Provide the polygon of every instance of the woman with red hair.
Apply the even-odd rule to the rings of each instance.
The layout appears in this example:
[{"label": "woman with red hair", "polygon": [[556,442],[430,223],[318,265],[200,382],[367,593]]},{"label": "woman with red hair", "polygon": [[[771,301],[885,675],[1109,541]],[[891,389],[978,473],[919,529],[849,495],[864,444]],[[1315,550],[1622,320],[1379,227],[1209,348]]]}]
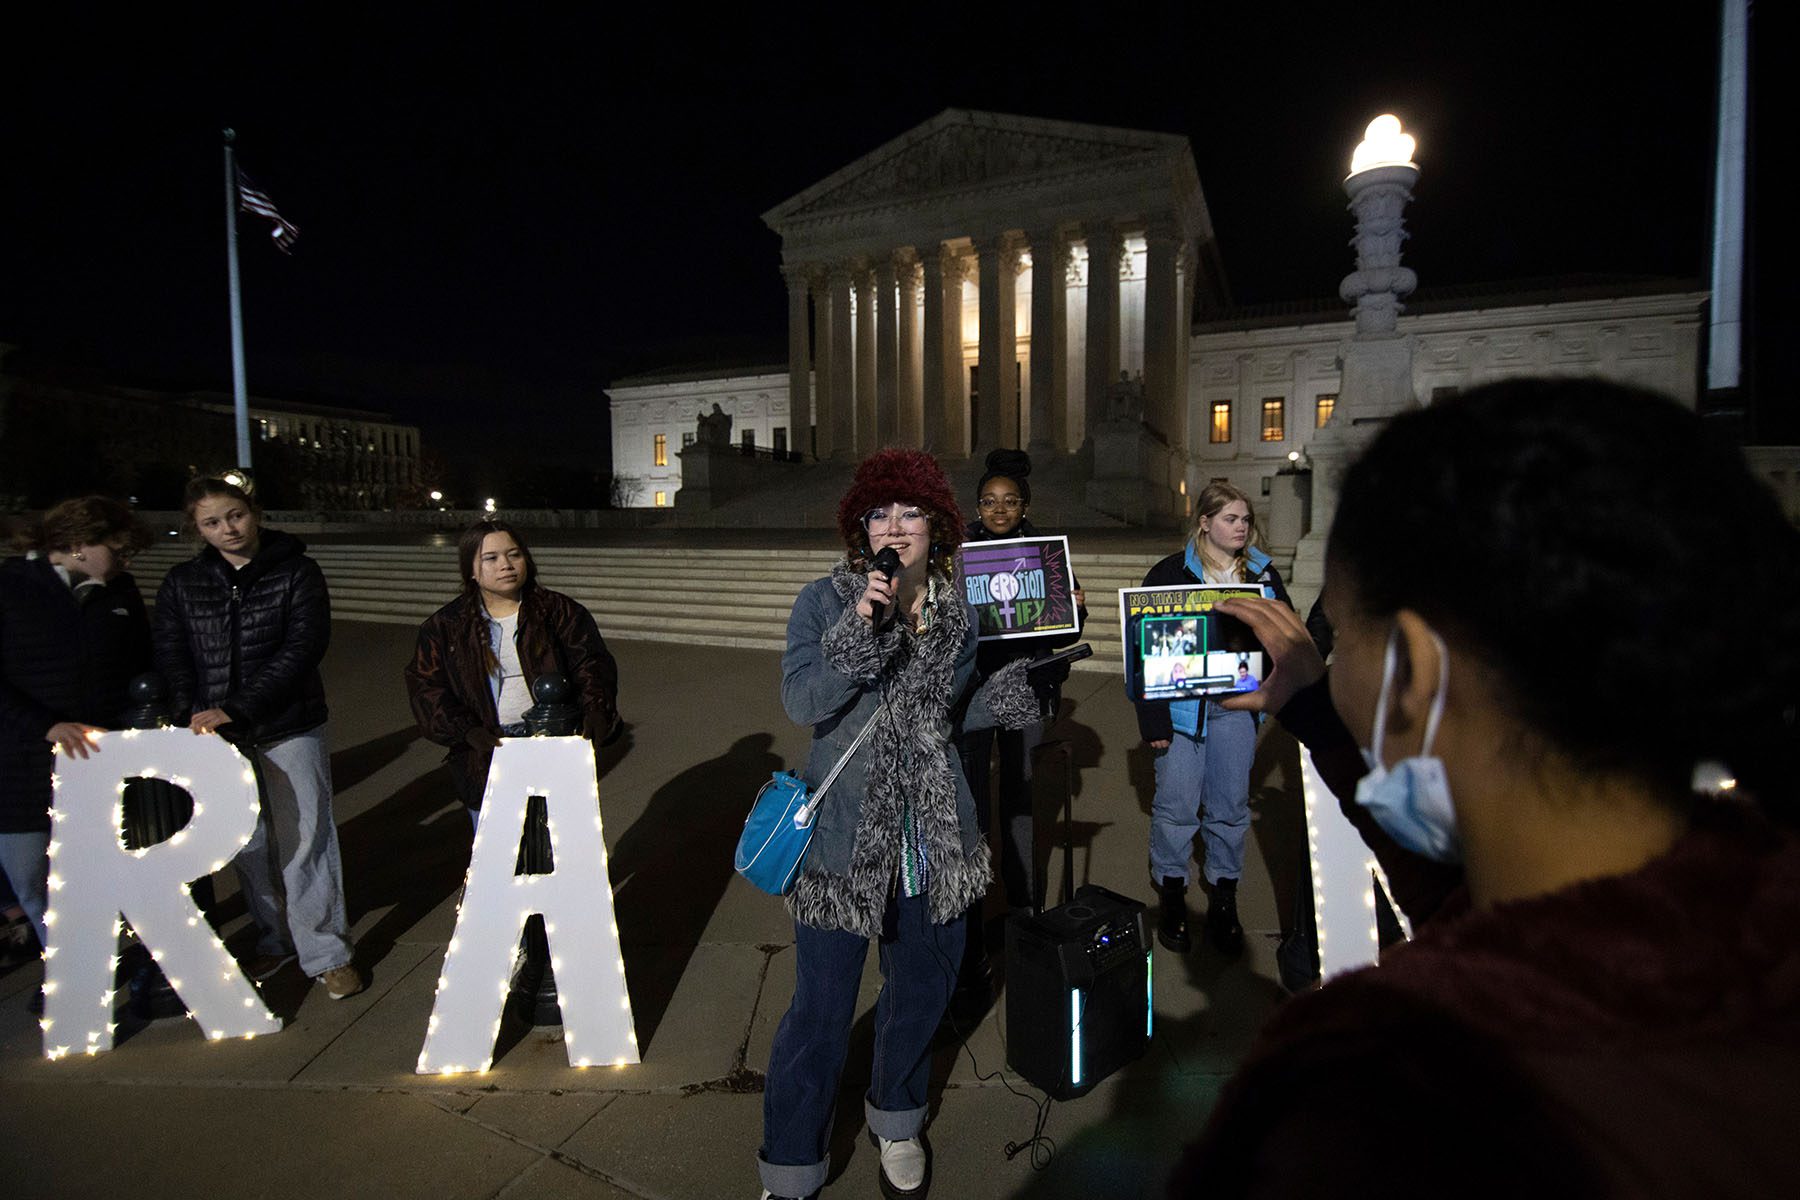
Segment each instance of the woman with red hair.
[{"label": "woman with red hair", "polygon": [[[870,938],[877,939],[884,984],[875,1009],[875,1055],[864,1108],[886,1196],[924,1197],[929,1186],[929,1154],[921,1135],[927,1111],[930,1044],[955,982],[964,939],[963,913],[990,885],[991,865],[957,753],[955,716],[973,677],[977,632],[974,613],[951,584],[962,521],[953,492],[935,460],[919,451],[888,449],[861,462],[837,515],[847,554],[830,575],[807,586],[795,601],[783,659],[782,700],[790,718],[814,730],[804,777],[816,789],[848,751],[849,759],[822,800],[808,854],[788,903],[795,921],[796,992],[773,1042],[764,1100],[765,1126],[759,1164],[765,1197],[806,1197],[823,1187],[828,1171],[827,1141]],[[962,726],[1023,728],[1039,715],[1021,661],[997,672],[968,699]],[[892,573],[875,568],[891,549]]]}]

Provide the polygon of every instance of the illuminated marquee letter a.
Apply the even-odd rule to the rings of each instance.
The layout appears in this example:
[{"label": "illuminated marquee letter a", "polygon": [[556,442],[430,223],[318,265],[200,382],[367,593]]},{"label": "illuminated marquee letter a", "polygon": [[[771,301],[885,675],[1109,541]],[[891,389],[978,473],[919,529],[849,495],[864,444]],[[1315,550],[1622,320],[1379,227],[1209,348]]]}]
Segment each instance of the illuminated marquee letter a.
[{"label": "illuminated marquee letter a", "polygon": [[[543,915],[563,1019],[565,1050],[571,1066],[616,1065],[639,1061],[607,866],[592,744],[579,736],[504,739],[492,759],[463,898],[440,978],[427,1036],[415,1070],[422,1075],[488,1070],[499,1030],[514,954],[527,920],[534,912]],[[515,871],[530,796],[545,797],[555,867],[549,873],[518,875]]]}]

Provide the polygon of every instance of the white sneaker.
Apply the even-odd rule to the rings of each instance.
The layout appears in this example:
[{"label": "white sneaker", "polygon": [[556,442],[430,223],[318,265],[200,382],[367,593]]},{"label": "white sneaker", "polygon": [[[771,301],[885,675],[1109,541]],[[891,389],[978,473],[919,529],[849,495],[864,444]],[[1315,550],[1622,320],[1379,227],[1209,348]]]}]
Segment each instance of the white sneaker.
[{"label": "white sneaker", "polygon": [[871,1132],[871,1139],[879,1150],[881,1191],[888,1200],[919,1200],[926,1195],[929,1181],[929,1155],[920,1137],[894,1141],[878,1137]]}]

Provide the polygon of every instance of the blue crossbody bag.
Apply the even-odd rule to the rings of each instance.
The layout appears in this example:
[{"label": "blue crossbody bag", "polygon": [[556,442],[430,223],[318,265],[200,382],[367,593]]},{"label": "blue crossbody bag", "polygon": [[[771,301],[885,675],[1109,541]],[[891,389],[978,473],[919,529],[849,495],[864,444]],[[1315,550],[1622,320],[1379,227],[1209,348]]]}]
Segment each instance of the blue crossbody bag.
[{"label": "blue crossbody bag", "polygon": [[885,707],[883,701],[816,790],[811,793],[805,781],[793,772],[776,772],[757,794],[735,852],[734,865],[736,871],[765,893],[782,897],[792,890],[812,838],[818,809],[831,785],[857,751]]}]

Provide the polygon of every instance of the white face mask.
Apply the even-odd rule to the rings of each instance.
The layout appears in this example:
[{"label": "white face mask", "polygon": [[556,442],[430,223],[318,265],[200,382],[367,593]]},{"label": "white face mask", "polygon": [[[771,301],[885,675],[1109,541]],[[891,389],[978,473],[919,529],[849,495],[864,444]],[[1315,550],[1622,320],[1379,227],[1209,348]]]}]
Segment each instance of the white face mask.
[{"label": "white face mask", "polygon": [[1431,705],[1419,755],[1399,760],[1391,770],[1380,762],[1390,690],[1396,673],[1399,630],[1391,630],[1384,655],[1383,673],[1371,735],[1372,745],[1361,750],[1370,772],[1357,783],[1355,801],[1371,812],[1379,826],[1404,848],[1432,860],[1447,863],[1461,862],[1460,834],[1443,761],[1430,753],[1447,698],[1448,656],[1444,641],[1431,631],[1440,658],[1439,685]]}]

